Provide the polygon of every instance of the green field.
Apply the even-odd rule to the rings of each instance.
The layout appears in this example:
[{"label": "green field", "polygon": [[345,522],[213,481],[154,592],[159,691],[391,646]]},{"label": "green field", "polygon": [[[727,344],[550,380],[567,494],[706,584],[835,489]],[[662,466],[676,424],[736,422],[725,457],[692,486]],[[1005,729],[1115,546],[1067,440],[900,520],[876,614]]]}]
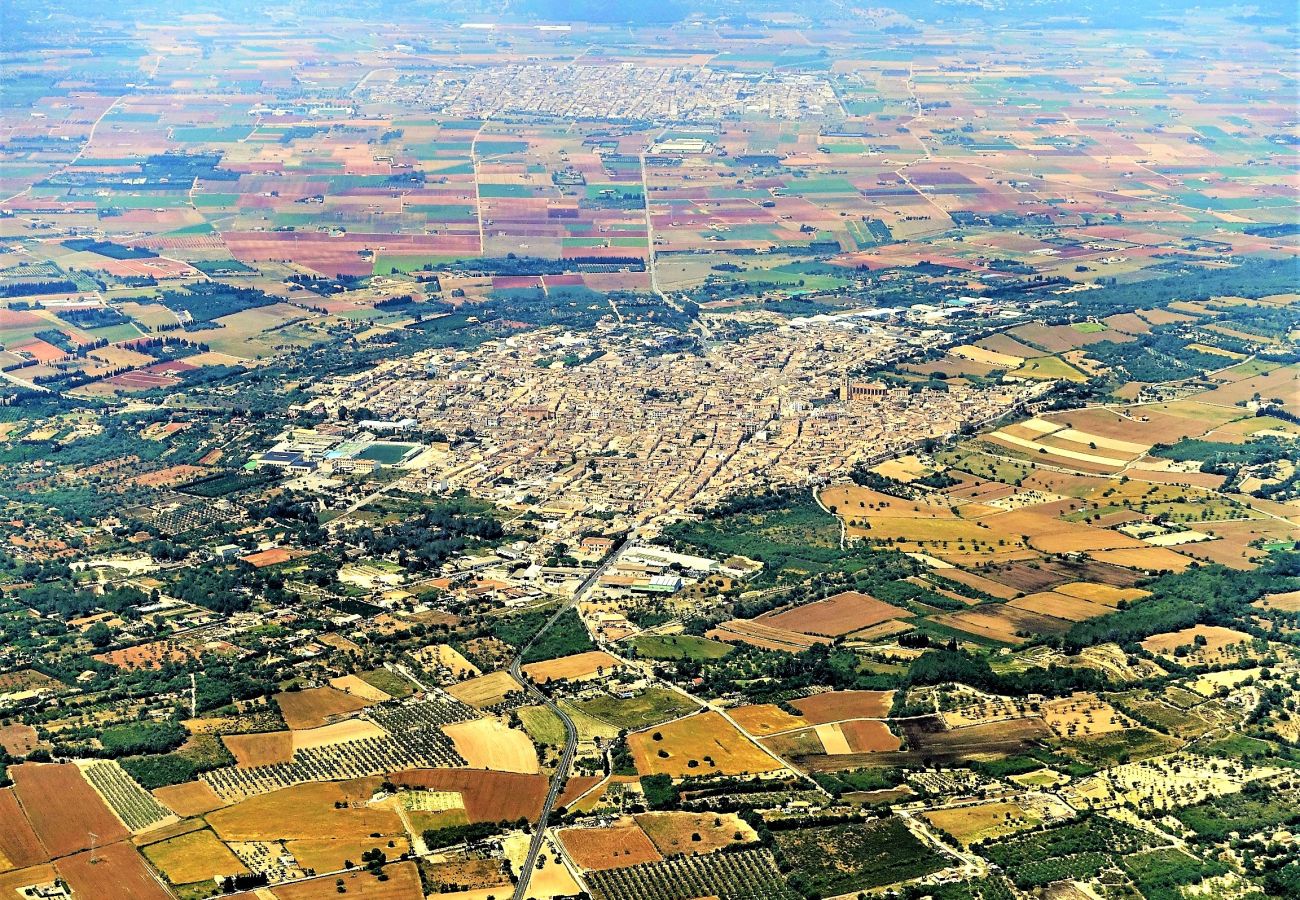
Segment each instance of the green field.
[{"label": "green field", "polygon": [[734,649],[730,645],[709,639],[685,634],[681,635],[641,636],[634,638],[629,642],[636,650],[639,655],[654,659],[687,659],[700,660],[721,658]]},{"label": "green field", "polygon": [[672,719],[678,718],[696,709],[695,705],[681,695],[667,689],[651,687],[640,694],[627,699],[610,696],[602,696],[594,699],[573,703],[576,708],[593,717],[622,728],[637,730]]}]

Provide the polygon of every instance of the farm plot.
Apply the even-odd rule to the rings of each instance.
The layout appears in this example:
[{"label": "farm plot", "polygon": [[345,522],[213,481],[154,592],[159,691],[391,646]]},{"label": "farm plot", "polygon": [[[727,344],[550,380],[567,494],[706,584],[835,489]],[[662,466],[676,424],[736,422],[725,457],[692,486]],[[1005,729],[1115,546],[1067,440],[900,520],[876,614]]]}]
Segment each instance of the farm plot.
[{"label": "farm plot", "polygon": [[628,743],[638,771],[644,774],[668,774],[674,776],[713,774],[727,775],[758,774],[779,770],[784,767],[717,713],[711,711],[688,717],[628,736]]},{"label": "farm plot", "polygon": [[158,788],[152,792],[155,798],[180,816],[184,817],[201,815],[223,806],[226,802],[216,794],[208,784],[200,781]]},{"label": "farm plot", "polygon": [[116,761],[104,760],[84,764],[81,774],[132,832],[144,831],[170,818],[172,814],[128,775]]},{"label": "farm plot", "polygon": [[174,885],[182,885],[232,875],[247,874],[249,870],[211,830],[202,829],[164,841],[146,846],[142,852],[162,873]]},{"label": "farm plot", "polygon": [[539,772],[539,763],[533,743],[523,731],[510,728],[499,719],[479,719],[443,726],[442,730],[452,741],[457,751],[471,767],[507,772],[533,774]]},{"label": "farm plot", "polygon": [[601,696],[587,700],[573,702],[573,707],[588,715],[618,728],[639,729],[680,717],[696,710],[697,705],[674,691],[658,687],[649,687],[638,694],[628,697]]},{"label": "farm plot", "polygon": [[1220,626],[1198,625],[1183,630],[1154,635],[1141,642],[1143,648],[1157,655],[1175,659],[1185,665],[1216,665],[1243,661],[1257,658],[1267,652],[1267,645],[1242,632]]},{"label": "farm plot", "polygon": [[830,639],[816,636],[809,636],[787,630],[771,627],[754,620],[733,619],[722,623],[707,632],[705,637],[717,641],[732,643],[744,643],[764,649],[796,653],[802,652],[819,643],[830,643]]},{"label": "farm plot", "polygon": [[932,616],[931,620],[938,624],[984,638],[1008,644],[1021,643],[1038,635],[1064,634],[1070,628],[1070,623],[1064,620],[1017,608],[1004,604],[989,604],[971,609]]},{"label": "farm plot", "polygon": [[45,861],[49,858],[19,805],[12,788],[0,788],[0,870],[32,866]]},{"label": "farm plot", "polygon": [[469,822],[513,822],[521,819],[535,819],[542,806],[548,787],[548,780],[545,776],[463,769],[414,769],[393,772],[389,778],[395,785],[434,791],[460,793]]},{"label": "farm plot", "polygon": [[[14,791],[33,830],[49,853],[55,857],[64,856],[89,848],[94,842],[101,846],[127,838],[128,831],[72,764],[23,763],[9,768],[9,774],[14,782]],[[51,797],[58,797],[60,802],[56,804],[50,802]]]},{"label": "farm plot", "polygon": [[307,729],[326,724],[334,719],[354,713],[371,705],[372,701],[329,687],[321,687],[280,693],[274,696],[289,729]]},{"label": "farm plot", "polygon": [[950,835],[963,846],[968,846],[978,841],[1004,837],[1036,826],[1041,822],[1040,818],[1029,813],[1014,802],[994,802],[925,812],[921,814],[931,825]]},{"label": "farm plot", "polygon": [[1099,735],[1136,727],[1136,723],[1126,717],[1107,702],[1091,694],[1077,694],[1070,697],[1051,700],[1040,704],[1040,714],[1049,727],[1061,737],[1071,737]]},{"label": "farm plot", "polygon": [[80,853],[60,859],[55,864],[58,872],[77,897],[111,897],[115,900],[171,900],[170,893],[163,887],[138,853],[128,844],[116,843],[108,846],[100,846],[93,851]]},{"label": "farm plot", "polygon": [[893,619],[909,616],[908,612],[856,591],[846,591],[826,599],[791,608],[766,613],[755,619],[758,623],[803,634],[836,637]]},{"label": "farm plot", "polygon": [[776,844],[793,867],[792,871],[801,875],[820,895],[829,896],[907,881],[949,866],[950,859],[925,845],[896,816],[868,823],[848,823],[773,831]]},{"label": "farm plot", "polygon": [[207,819],[214,832],[224,841],[261,841],[318,839],[357,840],[373,835],[404,835],[405,831],[397,814],[390,810],[366,806],[365,802],[376,792],[382,779],[367,778],[344,782],[322,782],[303,784],[251,798],[208,814]]},{"label": "farm plot", "polygon": [[650,812],[637,815],[635,820],[661,854],[667,856],[711,853],[724,848],[757,840],[757,833],[735,813],[703,814],[684,812]]},{"label": "farm plot", "polygon": [[795,900],[799,895],[787,886],[785,877],[778,869],[770,852],[766,850],[745,850],[732,853],[682,856],[634,866],[590,873],[586,878],[595,900],[642,900],[652,897],[662,900],[691,900],[695,898],[712,897],[718,900]]},{"label": "farm plot", "polygon": [[1007,605],[1013,607],[1072,622],[1077,622],[1106,615],[1114,611],[1112,608],[1062,593],[1052,592],[1040,592],[1010,601]]},{"label": "farm plot", "polygon": [[523,671],[535,682],[544,684],[553,680],[568,681],[579,681],[602,676],[613,672],[622,666],[617,659],[604,651],[590,651],[582,653],[530,664],[523,667]]},{"label": "farm plot", "polygon": [[478,709],[488,709],[504,703],[510,696],[523,693],[523,687],[504,669],[490,674],[460,682],[447,688],[447,692],[457,699]]},{"label": "farm plot", "polygon": [[[390,864],[384,867],[385,880],[380,881],[373,874],[364,871],[339,875],[326,876],[277,886],[269,891],[274,900],[333,900],[341,895],[362,900],[422,900],[424,895],[418,871],[415,862],[405,861]],[[339,880],[343,882],[341,892],[335,883]]]},{"label": "farm plot", "polygon": [[792,705],[802,713],[804,719],[813,724],[820,724],[858,718],[882,718],[888,715],[894,695],[894,691],[857,691],[823,692],[792,701]]},{"label": "farm plot", "polygon": [[234,800],[310,781],[347,779],[379,774],[400,768],[464,765],[451,740],[434,727],[467,720],[474,712],[456,700],[436,698],[374,708],[368,715],[387,734],[382,737],[366,737],[294,750],[293,761],[249,768],[229,767],[204,773],[202,778],[223,799]]},{"label": "farm plot", "polygon": [[659,861],[663,858],[643,829],[634,821],[627,819],[608,825],[592,828],[566,828],[557,832],[557,836],[567,855],[582,869],[597,871]]}]

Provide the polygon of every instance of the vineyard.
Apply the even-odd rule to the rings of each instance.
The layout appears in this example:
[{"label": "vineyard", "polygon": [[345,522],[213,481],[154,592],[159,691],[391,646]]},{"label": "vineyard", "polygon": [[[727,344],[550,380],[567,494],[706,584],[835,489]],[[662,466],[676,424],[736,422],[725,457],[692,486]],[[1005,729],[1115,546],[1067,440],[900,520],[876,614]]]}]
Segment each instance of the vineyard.
[{"label": "vineyard", "polygon": [[142,831],[172,816],[172,814],[130,777],[117,762],[105,760],[91,763],[82,769],[83,776],[132,832]]},{"label": "vineyard", "polygon": [[629,867],[589,872],[586,877],[596,900],[688,900],[699,897],[715,897],[719,900],[797,900],[798,895],[787,886],[769,850],[748,850],[699,856],[683,856]]},{"label": "vineyard", "polygon": [[1088,878],[1114,865],[1116,856],[1147,849],[1156,843],[1156,839],[1149,834],[1104,816],[1092,815],[1060,827],[1031,833],[985,845],[980,854],[1012,874],[1017,886],[1023,888],[1048,884],[1066,878]]},{"label": "vineyard", "polygon": [[246,768],[228,767],[207,772],[202,777],[221,798],[232,801],[310,781],[342,780],[386,773],[401,769],[452,767],[465,766],[466,762],[439,726],[476,718],[478,714],[466,705],[449,698],[440,697],[372,708],[366,717],[390,733],[381,737],[366,737],[325,746],[296,749],[291,761]]}]

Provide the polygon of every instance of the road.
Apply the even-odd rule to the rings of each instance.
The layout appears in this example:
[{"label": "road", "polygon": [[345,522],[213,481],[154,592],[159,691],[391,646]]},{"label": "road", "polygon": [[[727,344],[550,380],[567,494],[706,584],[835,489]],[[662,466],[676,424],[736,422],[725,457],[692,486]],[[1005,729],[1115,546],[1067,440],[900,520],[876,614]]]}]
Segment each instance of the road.
[{"label": "road", "polygon": [[576,726],[569,715],[527,679],[522,672],[522,659],[528,650],[566,611],[575,606],[594,586],[619,556],[623,545],[619,544],[613,549],[602,563],[579,586],[570,600],[562,604],[531,640],[521,648],[508,667],[510,673],[532,696],[560,718],[566,731],[566,741],[532,835],[527,854],[519,872],[513,900],[526,900],[529,883],[544,841],[548,821],[567,778],[576,754],[578,738]]}]

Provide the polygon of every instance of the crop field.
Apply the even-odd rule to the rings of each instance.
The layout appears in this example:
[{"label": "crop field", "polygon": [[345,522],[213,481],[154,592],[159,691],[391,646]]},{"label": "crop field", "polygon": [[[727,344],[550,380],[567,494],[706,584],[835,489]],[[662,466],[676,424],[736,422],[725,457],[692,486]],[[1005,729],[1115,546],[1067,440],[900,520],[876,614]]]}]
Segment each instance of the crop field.
[{"label": "crop field", "polygon": [[254,767],[289,762],[292,758],[294,746],[294,732],[282,731],[247,734],[231,734],[222,736],[222,741],[241,767]]},{"label": "crop field", "polygon": [[365,708],[373,702],[330,687],[321,687],[281,693],[274,697],[290,729],[307,729],[326,724],[330,721]]},{"label": "crop field", "polygon": [[818,724],[856,718],[883,718],[888,714],[893,698],[893,691],[838,691],[814,694],[808,697],[792,701],[792,705],[800,711],[807,723]]},{"label": "crop field", "polygon": [[534,819],[541,808],[547,789],[547,780],[544,776],[463,769],[418,769],[394,772],[389,778],[397,785],[439,791],[460,793],[468,817],[471,822],[512,822],[521,818]]},{"label": "crop field", "polygon": [[690,900],[701,897],[715,897],[719,900],[794,900],[798,895],[785,884],[785,878],[777,868],[770,852],[763,850],[749,850],[730,853],[676,857],[658,862],[594,873],[587,878],[595,900],[640,900],[653,897],[662,900]]},{"label": "crop field", "polygon": [[732,648],[724,643],[690,635],[676,635],[650,636],[642,635],[631,639],[630,643],[640,656],[652,659],[693,659],[697,660],[718,659],[731,652]]},{"label": "crop field", "polygon": [[1009,802],[996,802],[924,812],[923,816],[930,824],[948,834],[965,847],[977,841],[1002,837],[1034,827],[1042,820],[1028,813],[1017,804]]},{"label": "crop field", "polygon": [[892,817],[869,823],[816,826],[774,831],[777,846],[793,866],[793,870],[803,876],[818,892],[831,895],[872,888],[912,879],[948,866],[949,859],[928,847],[912,834],[899,818]]},{"label": "crop field", "polygon": [[201,815],[223,806],[227,803],[215,793],[209,785],[201,781],[197,781],[158,788],[152,792],[157,799],[178,815],[183,816]]},{"label": "crop field", "polygon": [[506,772],[534,774],[540,770],[536,751],[528,735],[522,731],[508,727],[498,719],[486,718],[443,726],[442,730],[452,741],[457,751],[471,767]]},{"label": "crop field", "polygon": [[907,612],[859,592],[844,592],[829,598],[792,608],[766,613],[755,620],[763,625],[790,630],[798,633],[831,637],[847,634],[895,618],[907,616]]},{"label": "crop field", "polygon": [[618,728],[632,730],[639,729],[680,717],[696,710],[697,705],[676,692],[658,687],[649,687],[638,694],[627,698],[606,696],[575,702],[573,707],[588,715]]},{"label": "crop field", "polygon": [[164,841],[146,846],[142,852],[173,885],[182,885],[211,879],[218,876],[244,874],[250,871],[211,830],[203,829]]},{"label": "crop field", "polygon": [[96,897],[112,897],[116,900],[170,900],[169,893],[158,881],[152,871],[137,852],[127,844],[117,843],[62,858],[55,863],[59,875],[68,885],[75,896]]},{"label": "crop field", "polygon": [[602,651],[597,650],[526,665],[523,670],[533,682],[544,683],[554,680],[567,681],[578,681],[602,676],[614,672],[619,666],[617,659]]},{"label": "crop field", "polygon": [[557,833],[566,853],[576,865],[587,870],[602,870],[660,861],[663,857],[642,828],[636,822],[628,821],[600,828],[567,828]]},{"label": "crop field", "polygon": [[[372,874],[364,871],[335,876],[325,876],[275,887],[271,893],[275,900],[330,900],[341,895],[369,900],[422,900],[423,892],[418,871],[415,862],[393,862],[384,867],[385,880],[379,880]],[[336,886],[337,881],[342,881],[342,892]]]},{"label": "crop field", "polygon": [[341,840],[358,839],[377,833],[384,835],[400,835],[404,833],[400,819],[392,811],[351,805],[370,799],[382,779],[373,778],[346,782],[320,782],[298,785],[247,799],[208,814],[207,819],[214,832],[224,841],[245,841],[311,839],[331,838]]},{"label": "crop field", "polygon": [[[65,856],[89,848],[94,841],[101,846],[126,838],[128,831],[99,796],[84,779],[76,766],[71,764],[24,763],[10,768],[8,773],[14,782],[14,792],[33,830],[47,851],[54,857]],[[56,807],[47,802],[47,797],[61,797],[61,802]]]},{"label": "crop field", "polygon": [[636,815],[635,821],[650,839],[658,851],[665,856],[684,854],[694,855],[712,853],[723,848],[753,842],[758,837],[753,829],[735,813],[705,814],[678,812],[649,812]]},{"label": "crop field", "polygon": [[33,866],[45,861],[49,858],[19,805],[12,787],[0,788],[0,870]]},{"label": "crop field", "polygon": [[484,709],[496,706],[505,701],[508,695],[522,693],[523,688],[507,671],[501,670],[449,686],[446,691],[457,699],[479,709]]},{"label": "crop field", "polygon": [[638,770],[643,774],[667,774],[677,777],[708,774],[727,775],[758,774],[779,770],[782,766],[718,714],[710,711],[695,715],[629,735],[628,743]]}]

